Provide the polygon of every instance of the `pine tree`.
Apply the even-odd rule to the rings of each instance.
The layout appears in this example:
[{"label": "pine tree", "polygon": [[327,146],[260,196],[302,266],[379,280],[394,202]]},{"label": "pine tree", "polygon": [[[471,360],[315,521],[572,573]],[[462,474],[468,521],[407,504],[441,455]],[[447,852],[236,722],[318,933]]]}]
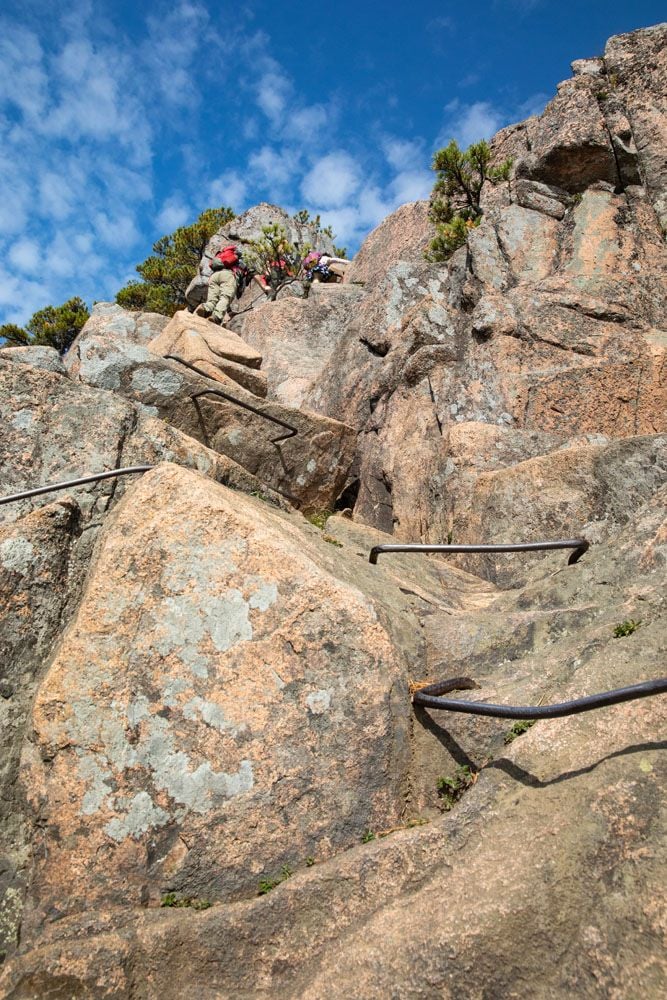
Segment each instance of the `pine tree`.
[{"label": "pine tree", "polygon": [[85,303],[79,297],[74,297],[59,306],[48,306],[34,313],[23,329],[12,323],[0,326],[0,339],[5,339],[6,345],[21,346],[47,346],[55,348],[60,354],[64,354],[69,348],[89,317],[90,313]]}]

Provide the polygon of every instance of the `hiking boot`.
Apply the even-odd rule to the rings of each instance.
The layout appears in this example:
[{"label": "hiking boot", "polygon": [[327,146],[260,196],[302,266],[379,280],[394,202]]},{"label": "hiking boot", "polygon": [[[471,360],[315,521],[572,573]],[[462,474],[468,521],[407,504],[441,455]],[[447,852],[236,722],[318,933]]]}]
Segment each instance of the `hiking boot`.
[{"label": "hiking boot", "polygon": [[207,319],[211,317],[211,313],[206,308],[205,304],[200,304],[195,310],[195,314],[203,317]]}]

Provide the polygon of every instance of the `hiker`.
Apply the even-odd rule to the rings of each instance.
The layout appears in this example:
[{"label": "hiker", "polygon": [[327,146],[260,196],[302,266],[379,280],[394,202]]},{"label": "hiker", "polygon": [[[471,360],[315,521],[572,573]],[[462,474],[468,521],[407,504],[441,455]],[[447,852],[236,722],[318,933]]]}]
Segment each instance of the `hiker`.
[{"label": "hiker", "polygon": [[293,276],[286,259],[280,258],[276,260],[269,262],[263,274],[254,274],[253,279],[262,289],[266,295],[276,292],[289,278]]},{"label": "hiker", "polygon": [[241,252],[234,244],[222,248],[213,258],[210,263],[212,272],[209,282],[206,302],[198,306],[195,312],[216,324],[221,325],[232,302],[245,287],[248,271],[241,259]]},{"label": "hiker", "polygon": [[331,256],[324,254],[320,256],[319,265],[326,267],[331,274],[342,280],[345,274],[345,270],[350,263],[350,261],[344,258]]}]

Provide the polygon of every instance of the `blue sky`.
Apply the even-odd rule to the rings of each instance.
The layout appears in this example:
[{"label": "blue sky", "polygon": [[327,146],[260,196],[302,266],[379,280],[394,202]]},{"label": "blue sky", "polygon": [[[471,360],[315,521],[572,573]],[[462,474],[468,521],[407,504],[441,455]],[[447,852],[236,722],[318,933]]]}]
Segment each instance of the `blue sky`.
[{"label": "blue sky", "polygon": [[402,202],[427,196],[433,181],[429,166],[433,150],[455,137],[464,145],[543,108],[574,59],[601,54],[607,37],[664,20],[664,1],[596,2],[561,0],[479,0],[475,5],[428,0],[315,4],[182,0],[139,2],[4,0],[0,8],[0,322],[23,322],[38,308],[78,294],[89,302],[114,297],[159,236],[193,220],[206,207],[230,203],[238,212],[263,199],[321,214],[352,252],[370,229]]}]

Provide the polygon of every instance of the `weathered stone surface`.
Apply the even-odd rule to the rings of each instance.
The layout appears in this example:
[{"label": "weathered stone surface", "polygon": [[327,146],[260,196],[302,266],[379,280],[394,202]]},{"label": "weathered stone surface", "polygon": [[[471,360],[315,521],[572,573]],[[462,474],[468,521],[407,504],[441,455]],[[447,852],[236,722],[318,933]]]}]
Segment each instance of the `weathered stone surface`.
[{"label": "weathered stone surface", "polygon": [[373,285],[383,280],[386,271],[400,261],[419,263],[423,261],[425,252],[435,232],[434,227],[428,217],[429,204],[425,201],[406,203],[389,216],[375,229],[369,234],[352,263],[346,270],[344,282]]},{"label": "weathered stone surface", "polygon": [[[638,437],[601,444],[571,445],[502,469],[480,473],[473,487],[467,511],[461,504],[454,520],[453,535],[459,543],[529,541],[584,536],[594,543],[606,538],[632,519],[639,508],[667,482],[667,437],[663,436]],[[561,552],[552,553],[471,555],[459,558],[466,568],[503,586],[516,586],[523,581],[536,561],[546,561],[546,566],[555,567],[564,559]]]},{"label": "weathered stone surface", "polygon": [[[664,830],[660,791],[664,773],[658,737],[666,722],[664,698],[653,698],[574,717],[540,722],[508,747],[493,720],[484,720],[494,760],[480,760],[478,779],[452,811],[425,826],[396,832],[298,873],[265,897],[214,907],[201,914],[186,910],[136,910],[115,926],[109,909],[50,924],[33,951],[29,947],[5,969],[4,988],[14,1000],[54,988],[88,990],[90,996],[189,996],[194,982],[199,995],[365,998],[408,995],[472,997],[488,993],[547,996],[659,996],[664,978],[661,913],[655,890],[665,877]],[[511,639],[515,656],[494,664],[490,648],[477,660],[464,632],[474,627],[474,619],[453,621],[452,640],[481,687],[467,697],[523,703],[548,702],[633,683],[653,675],[665,637],[665,489],[615,541],[592,549],[583,562],[502,598],[504,612],[516,626],[528,607],[547,610],[538,638]],[[433,712],[419,723],[435,747],[447,743],[457,764],[474,762],[478,742],[465,717]],[[634,635],[614,639],[614,625],[628,617],[644,620]],[[545,948],[559,960],[544,965]]]},{"label": "weathered stone surface", "polygon": [[640,172],[663,229],[667,229],[667,163],[664,152],[667,141],[667,112],[665,108],[665,94],[667,90],[667,24],[662,24],[611,38],[605,47],[604,60],[610,86],[621,101],[631,128],[631,139],[637,151]]},{"label": "weathered stone surface", "polygon": [[586,74],[577,76],[559,85],[558,94],[549,104],[534,126],[531,137],[532,152],[518,160],[515,167],[517,176],[559,187],[571,193],[581,192],[596,181],[604,181],[614,185],[618,182],[618,172],[603,114],[596,96],[601,85],[598,78]]},{"label": "weathered stone surface", "polygon": [[526,208],[541,212],[559,220],[563,218],[570,197],[562,190],[551,186],[523,179],[517,179],[515,186],[515,191],[517,204]]},{"label": "weathered stone surface", "polygon": [[217,326],[204,318],[183,310],[175,314],[159,336],[148,343],[148,349],[162,357],[170,353],[182,354],[191,363],[207,362],[213,366],[221,360],[228,360],[253,369],[260,369],[263,357],[246,344],[239,335],[230,330]]},{"label": "weathered stone surface", "polygon": [[104,335],[115,339],[145,346],[160,333],[169,322],[169,317],[156,313],[130,311],[112,302],[98,302],[93,305],[90,317],[72,346],[68,355],[68,359],[76,355],[76,350],[81,341],[90,336]]},{"label": "weathered stone surface", "polygon": [[0,957],[12,951],[17,941],[29,857],[30,827],[17,783],[21,747],[27,735],[26,726],[37,684],[43,675],[50,649],[60,629],[65,604],[69,595],[69,560],[78,526],[78,507],[70,500],[58,501],[11,524],[0,526]]},{"label": "weathered stone surface", "polygon": [[[306,411],[288,409],[276,403],[264,403],[235,383],[224,384],[203,378],[176,362],[163,359],[139,346],[114,344],[106,338],[90,338],[81,346],[77,375],[87,385],[119,393],[148,407],[149,412],[242,466],[263,483],[301,504],[306,511],[330,510],[344,487],[354,453],[354,434],[351,428],[341,422]],[[216,395],[219,390],[273,418],[276,423]],[[288,433],[290,426],[298,433],[275,444],[274,439]],[[198,393],[206,393],[194,402],[192,396]]]},{"label": "weathered stone surface", "polygon": [[103,530],[81,604],[40,689],[34,709],[35,752],[26,751],[25,791],[41,816],[49,849],[37,859],[31,888],[32,926],[53,907],[66,914],[103,905],[136,906],[147,899],[156,903],[168,889],[215,899],[256,892],[258,879],[311,854],[323,857],[358,840],[366,828],[397,821],[408,763],[407,706],[398,686],[405,669],[367,599],[352,586],[341,584],[315,564],[259,502],[244,501],[191,472],[168,465],[152,471],[133,487]]},{"label": "weathered stone surface", "polygon": [[66,368],[58,352],[50,347],[28,346],[24,347],[7,347],[0,349],[0,360],[12,361],[64,375],[66,374]]},{"label": "weathered stone surface", "polygon": [[249,345],[262,354],[268,380],[268,396],[287,406],[300,407],[306,399],[313,409],[318,409],[311,392],[318,378],[330,362],[335,361],[341,338],[352,313],[362,296],[361,290],[355,286],[314,284],[307,300],[293,297],[265,303],[233,321],[232,326]]},{"label": "weathered stone surface", "polygon": [[[231,487],[248,493],[263,490],[277,503],[283,502],[249,472],[225,455],[214,451],[155,417],[154,412],[108,392],[101,392],[52,373],[0,361],[0,416],[5,430],[0,441],[0,460],[3,470],[3,495],[120,467],[170,461],[195,469]],[[82,524],[98,525],[116,499],[122,496],[129,479],[119,478],[70,488],[66,494],[47,494],[0,507],[0,522],[13,520],[64,495],[75,499],[79,505]],[[84,357],[95,339],[91,337],[80,348]],[[128,351],[149,353],[136,345],[128,345]],[[116,365],[113,378],[119,373]]]}]

